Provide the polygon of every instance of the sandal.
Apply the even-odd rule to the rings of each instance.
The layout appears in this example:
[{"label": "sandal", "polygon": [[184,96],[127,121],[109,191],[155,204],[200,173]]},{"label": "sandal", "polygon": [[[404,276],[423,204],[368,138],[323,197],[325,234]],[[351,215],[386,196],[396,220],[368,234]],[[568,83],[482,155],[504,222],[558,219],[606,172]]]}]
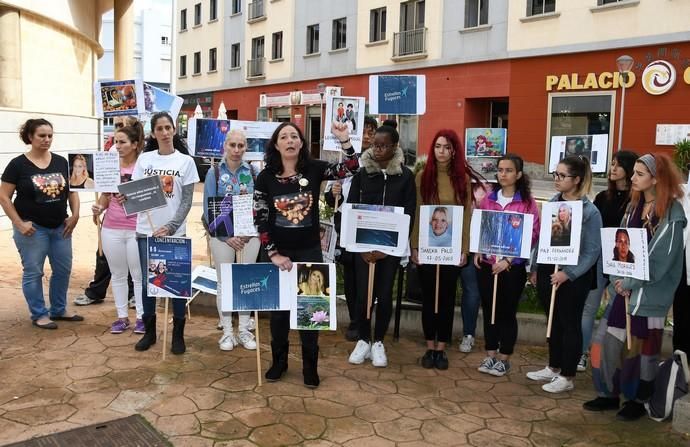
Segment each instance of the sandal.
[{"label": "sandal", "polygon": [[80,322],[85,320],[82,316],[78,315],[74,314],[76,315],[66,316],[50,316],[51,320],[58,321],[65,321]]},{"label": "sandal", "polygon": [[50,323],[40,324],[37,320],[33,320],[32,323],[35,326],[42,329],[56,329],[58,328],[57,324],[53,321],[48,322]]}]

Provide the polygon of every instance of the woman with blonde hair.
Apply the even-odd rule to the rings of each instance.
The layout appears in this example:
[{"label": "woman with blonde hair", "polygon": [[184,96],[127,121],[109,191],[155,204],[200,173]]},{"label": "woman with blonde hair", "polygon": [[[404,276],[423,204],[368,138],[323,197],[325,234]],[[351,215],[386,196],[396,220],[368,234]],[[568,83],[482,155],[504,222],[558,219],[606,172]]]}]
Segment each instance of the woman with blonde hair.
[{"label": "woman with blonde hair", "polygon": [[90,178],[87,166],[87,160],[82,154],[73,155],[72,162],[72,166],[70,178],[70,188],[77,189],[93,189],[95,186],[94,180]]}]

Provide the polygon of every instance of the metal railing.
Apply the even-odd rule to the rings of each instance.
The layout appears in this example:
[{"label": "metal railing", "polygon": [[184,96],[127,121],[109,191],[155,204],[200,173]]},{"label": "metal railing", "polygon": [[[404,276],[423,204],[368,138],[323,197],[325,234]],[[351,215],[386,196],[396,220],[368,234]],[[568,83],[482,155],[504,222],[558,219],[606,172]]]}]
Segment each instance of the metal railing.
[{"label": "metal railing", "polygon": [[254,20],[265,16],[264,0],[256,0],[249,3],[248,6],[248,21]]},{"label": "metal railing", "polygon": [[393,40],[393,57],[398,57],[426,53],[426,40],[427,28],[416,29],[394,33]]},{"label": "metal railing", "polygon": [[265,75],[265,57],[259,57],[261,58],[249,59],[247,62],[247,78],[253,78],[260,77]]}]

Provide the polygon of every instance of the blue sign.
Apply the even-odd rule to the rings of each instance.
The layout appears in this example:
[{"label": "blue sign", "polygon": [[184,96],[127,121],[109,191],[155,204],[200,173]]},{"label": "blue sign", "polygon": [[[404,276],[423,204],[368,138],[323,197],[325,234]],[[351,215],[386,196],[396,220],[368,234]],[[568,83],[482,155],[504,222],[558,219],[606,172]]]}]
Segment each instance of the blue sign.
[{"label": "blue sign", "polygon": [[164,238],[147,237],[148,251],[147,287],[149,296],[180,298],[191,299],[192,289],[192,254],[191,239],[187,238],[163,237]]},{"label": "blue sign", "polygon": [[379,76],[378,102],[379,106],[378,111],[379,114],[404,114],[413,115],[417,114],[417,76],[406,76]]},{"label": "blue sign", "polygon": [[236,311],[252,311],[257,310],[261,311],[280,310],[280,269],[271,263],[256,263],[254,264],[232,264],[232,309]]}]

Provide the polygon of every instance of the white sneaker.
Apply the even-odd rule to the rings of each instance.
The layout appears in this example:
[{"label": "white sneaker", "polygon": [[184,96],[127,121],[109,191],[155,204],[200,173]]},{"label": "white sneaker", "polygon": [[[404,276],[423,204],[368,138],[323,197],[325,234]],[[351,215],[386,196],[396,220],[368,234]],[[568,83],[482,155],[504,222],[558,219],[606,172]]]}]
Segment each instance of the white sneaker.
[{"label": "white sneaker", "polygon": [[474,344],[475,338],[471,335],[465,335],[462,339],[460,344],[459,347],[460,352],[467,353],[471,352]]},{"label": "white sneaker", "polygon": [[247,331],[243,331],[239,333],[239,341],[245,349],[250,350],[256,350],[257,346],[254,335]]},{"label": "white sneaker", "polygon": [[238,343],[236,338],[235,338],[234,334],[230,333],[224,333],[222,337],[220,338],[219,342],[220,350],[227,351],[231,351]]},{"label": "white sneaker", "polygon": [[256,326],[256,322],[255,322],[254,318],[250,318],[247,325],[247,330],[250,331],[254,331]]},{"label": "white sneaker", "polygon": [[559,393],[567,391],[570,391],[574,389],[574,383],[564,377],[557,375],[548,383],[543,385],[542,388],[545,391],[551,393]]},{"label": "white sneaker", "polygon": [[577,366],[577,370],[578,372],[582,372],[586,371],[588,362],[588,354],[582,354],[579,361]]},{"label": "white sneaker", "polygon": [[552,381],[555,377],[559,377],[559,374],[548,367],[548,366],[538,371],[529,372],[525,375],[528,379],[536,381]]},{"label": "white sneaker", "polygon": [[371,348],[371,352],[372,364],[375,367],[387,367],[387,358],[384,345],[381,341],[378,341],[373,344]]},{"label": "white sneaker", "polygon": [[478,371],[484,373],[489,374],[491,370],[494,366],[497,360],[497,359],[493,357],[487,356],[482,362],[478,368]]},{"label": "white sneaker", "polygon": [[371,343],[363,340],[359,340],[356,345],[349,357],[348,362],[352,364],[361,364],[367,359],[371,358]]}]

